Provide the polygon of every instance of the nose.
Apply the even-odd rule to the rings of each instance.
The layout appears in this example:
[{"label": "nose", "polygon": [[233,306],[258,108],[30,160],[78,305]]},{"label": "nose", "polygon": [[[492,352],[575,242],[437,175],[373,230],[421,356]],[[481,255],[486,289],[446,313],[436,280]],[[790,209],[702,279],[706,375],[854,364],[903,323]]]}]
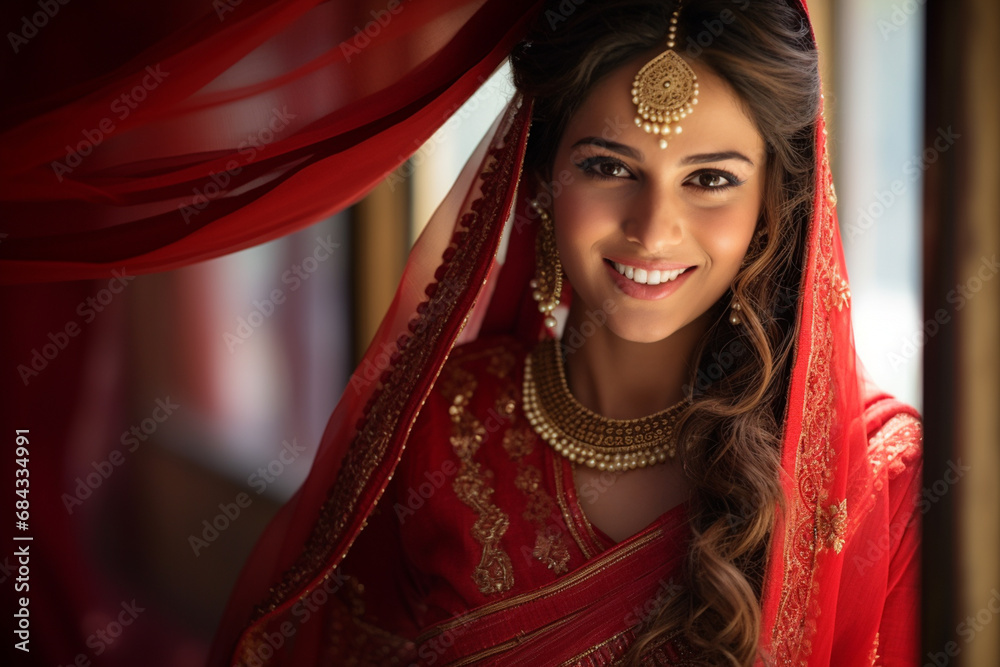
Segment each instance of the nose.
[{"label": "nose", "polygon": [[685,235],[682,204],[673,197],[660,189],[650,187],[637,194],[627,210],[623,223],[623,230],[627,239],[642,246],[653,255],[680,244]]}]

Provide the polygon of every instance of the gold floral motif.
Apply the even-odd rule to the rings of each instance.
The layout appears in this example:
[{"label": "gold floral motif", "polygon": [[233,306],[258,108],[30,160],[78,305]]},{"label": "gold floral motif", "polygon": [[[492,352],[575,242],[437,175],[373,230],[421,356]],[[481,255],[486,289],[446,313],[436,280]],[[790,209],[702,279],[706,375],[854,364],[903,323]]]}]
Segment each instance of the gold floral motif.
[{"label": "gold floral motif", "polygon": [[835,273],[832,277],[833,283],[831,294],[834,304],[839,312],[845,307],[850,305],[851,297],[851,291],[848,282]]},{"label": "gold floral motif", "polygon": [[847,526],[847,500],[843,499],[838,503],[829,505],[824,511],[821,507],[817,517],[817,529],[821,543],[839,554],[844,545],[844,536]]},{"label": "gold floral motif", "polygon": [[536,467],[521,463],[514,484],[528,497],[528,505],[523,516],[536,526],[536,541],[532,552],[533,556],[557,574],[566,574],[571,556],[562,537],[562,530],[556,525],[549,525],[548,520],[555,515],[555,503],[542,487],[542,474]]},{"label": "gold floral motif", "polygon": [[514,366],[516,362],[515,356],[508,350],[503,350],[500,352],[494,352],[491,356],[489,364],[487,367],[487,372],[496,377],[502,379],[507,377],[510,371]]},{"label": "gold floral motif", "polygon": [[506,431],[503,438],[503,446],[511,458],[516,460],[528,455],[533,450],[534,435],[522,422],[518,422]]},{"label": "gold floral motif", "polygon": [[[568,570],[570,554],[558,525],[550,525],[549,520],[558,514],[555,503],[549,494],[544,489],[541,472],[534,466],[524,463],[523,458],[527,456],[534,450],[535,434],[522,419],[518,419],[514,412],[508,416],[513,422],[504,435],[503,446],[512,460],[518,462],[518,470],[515,480],[515,485],[526,497],[527,507],[523,514],[524,518],[531,522],[536,528],[536,540],[532,552],[533,556],[557,574],[565,574]],[[508,387],[502,387],[500,391],[501,396],[512,395],[518,397],[516,385],[512,384]]]},{"label": "gold floral motif", "polygon": [[490,484],[492,472],[484,469],[474,458],[487,433],[481,422],[466,409],[476,386],[475,378],[467,371],[453,364],[444,387],[449,388],[460,387],[465,391],[454,396],[449,412],[452,423],[451,444],[461,464],[452,486],[460,500],[476,512],[477,518],[471,529],[472,536],[483,548],[480,561],[473,571],[472,577],[480,592],[485,595],[497,594],[511,589],[514,583],[513,566],[510,557],[498,544],[509,526],[509,517],[490,500],[494,490]]}]

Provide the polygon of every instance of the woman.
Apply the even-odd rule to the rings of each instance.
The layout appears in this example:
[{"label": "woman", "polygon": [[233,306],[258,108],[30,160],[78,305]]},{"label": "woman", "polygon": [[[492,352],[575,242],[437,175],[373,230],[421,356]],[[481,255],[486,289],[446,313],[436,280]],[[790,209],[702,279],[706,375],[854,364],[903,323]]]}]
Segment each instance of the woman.
[{"label": "woman", "polygon": [[332,418],[309,481],[272,524],[242,576],[215,649],[218,664],[735,664],[901,664],[915,661],[920,428],[914,411],[872,388],[855,357],[850,330],[850,304],[825,144],[815,49],[804,7],[778,0],[755,2],[622,0],[547,7],[511,57],[519,93],[415,246],[391,310]]}]

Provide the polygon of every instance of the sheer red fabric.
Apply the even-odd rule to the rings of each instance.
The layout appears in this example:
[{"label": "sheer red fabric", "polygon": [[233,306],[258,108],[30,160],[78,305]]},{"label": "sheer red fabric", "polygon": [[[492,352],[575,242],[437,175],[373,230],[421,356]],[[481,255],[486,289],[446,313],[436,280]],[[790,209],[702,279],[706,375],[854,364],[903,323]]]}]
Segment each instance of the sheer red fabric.
[{"label": "sheer red fabric", "polygon": [[[67,6],[41,30],[23,29],[15,50],[21,66],[3,75],[7,90],[23,91],[21,99],[2,110],[0,152],[0,280],[9,284],[107,277],[114,268],[136,273],[165,270],[254,245],[296,229],[353,202],[415,150],[505,57],[539,3],[505,0],[343,3],[223,1],[146,7],[142,18],[125,2]],[[529,345],[541,335],[542,325],[529,293],[535,230],[519,181],[531,105],[517,98],[476,154],[412,252],[395,300],[328,425],[309,479],[271,524],[241,575],[211,659],[213,664],[323,664],[331,659],[326,625],[297,622],[302,603],[337,591],[339,567],[364,531],[397,466],[425,400],[456,343],[506,333]],[[778,664],[898,664],[916,661],[919,431],[914,412],[869,388],[853,348],[848,287],[821,117],[817,120],[817,192],[801,284],[795,358],[783,435],[781,477],[789,509],[776,528],[763,592],[763,644]],[[99,60],[83,61],[79,35],[108,46]],[[536,654],[527,646],[516,657],[522,664],[543,664],[544,644]],[[36,391],[27,398],[40,415],[45,396]]]},{"label": "sheer red fabric", "polygon": [[[365,533],[373,515],[405,452],[415,421],[455,344],[506,333],[529,348],[544,332],[528,286],[533,270],[535,226],[528,201],[533,194],[518,179],[529,120],[528,106],[515,99],[487,146],[481,148],[459,182],[414,248],[395,302],[330,423],[309,480],[266,533],[243,574],[217,645],[212,664],[250,665],[309,664],[366,658],[336,638],[360,636],[399,660],[411,659],[442,633],[452,632],[449,658],[462,664],[548,664],[555,641],[568,637],[579,665],[600,665],[627,650],[630,628],[621,627],[622,615],[605,618],[607,636],[596,637],[584,597],[574,597],[580,570],[554,585],[561,594],[542,610],[504,598],[428,628],[418,637],[394,635],[398,629],[344,623],[353,605],[343,566],[351,550],[371,539],[394,545],[393,531]],[[790,381],[780,474],[788,505],[775,530],[764,583],[762,645],[778,664],[909,664],[916,660],[919,516],[915,503],[920,477],[920,431],[915,412],[870,386],[855,355],[850,324],[850,298],[836,218],[822,117],[817,121],[817,189],[799,305],[795,368]],[[630,598],[647,599],[656,591],[651,577],[617,582]],[[303,606],[320,604],[326,622],[301,622]],[[531,642],[518,630],[526,625],[540,629]],[[489,642],[463,631],[480,625]],[[546,596],[545,585],[529,593],[532,599]],[[560,614],[551,605],[573,600]],[[630,558],[630,553],[611,550],[615,557]]]},{"label": "sheer red fabric", "polygon": [[[18,63],[3,76],[6,91],[17,91],[21,99],[8,100],[0,118],[0,281],[7,283],[58,281],[107,276],[124,265],[131,274],[166,270],[246,248],[286,234],[352,204],[413,153],[501,63],[538,0],[375,0],[354,2],[221,0],[148,6],[137,11],[134,4],[110,0],[97,4],[61,7],[56,17],[36,19],[37,3],[21,3],[28,22],[12,43]],[[92,44],[102,44],[99,57]]]}]

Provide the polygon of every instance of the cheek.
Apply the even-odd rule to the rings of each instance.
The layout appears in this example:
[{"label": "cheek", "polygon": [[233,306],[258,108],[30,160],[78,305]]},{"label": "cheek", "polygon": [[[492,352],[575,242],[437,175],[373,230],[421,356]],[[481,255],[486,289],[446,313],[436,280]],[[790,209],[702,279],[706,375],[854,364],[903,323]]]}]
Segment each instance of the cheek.
[{"label": "cheek", "polygon": [[568,187],[554,203],[556,234],[560,253],[568,257],[585,255],[590,248],[602,238],[614,231],[616,218],[613,210],[596,198],[587,196],[582,188]]},{"label": "cheek", "polygon": [[757,223],[760,207],[759,202],[748,202],[745,204],[707,215],[696,227],[698,229],[699,243],[715,264],[720,267],[725,266],[739,267],[752,239]]}]

